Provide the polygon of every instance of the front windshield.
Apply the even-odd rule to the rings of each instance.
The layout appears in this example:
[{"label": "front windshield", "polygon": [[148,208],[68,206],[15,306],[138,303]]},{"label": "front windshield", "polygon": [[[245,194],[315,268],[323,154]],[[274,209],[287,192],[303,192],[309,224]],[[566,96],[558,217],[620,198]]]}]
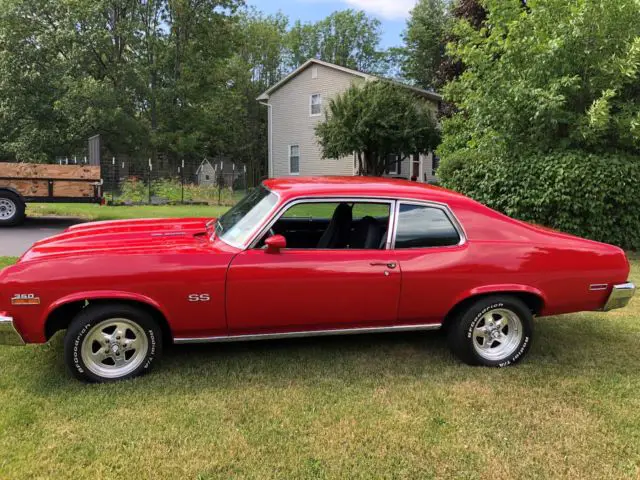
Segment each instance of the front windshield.
[{"label": "front windshield", "polygon": [[269,212],[274,208],[278,201],[278,197],[262,185],[252,191],[230,210],[218,219],[216,226],[216,233],[221,239],[230,244],[236,246],[244,245],[248,241],[250,236],[258,227]]}]

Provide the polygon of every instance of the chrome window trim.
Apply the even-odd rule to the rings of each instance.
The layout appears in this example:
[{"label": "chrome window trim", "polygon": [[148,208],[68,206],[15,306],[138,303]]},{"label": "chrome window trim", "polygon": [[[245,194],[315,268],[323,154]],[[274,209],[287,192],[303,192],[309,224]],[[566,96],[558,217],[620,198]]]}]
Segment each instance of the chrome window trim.
[{"label": "chrome window trim", "polygon": [[[389,204],[389,223],[387,229],[387,241],[385,245],[385,250],[391,250],[391,234],[395,226],[396,198],[385,197],[338,196],[334,197],[328,196],[323,197],[301,197],[293,199],[281,206],[272,218],[265,226],[248,244],[247,250],[254,248],[260,239],[282,216],[288,210],[298,204],[303,203],[328,203],[341,202],[368,203]],[[307,249],[287,249],[285,250],[308,251],[315,251],[339,250],[337,249],[318,249],[311,248]],[[361,251],[364,249],[357,249]]]},{"label": "chrome window trim", "polygon": [[441,328],[442,324],[439,323],[435,324],[397,325],[396,326],[355,328],[339,329],[302,331],[278,333],[235,335],[220,336],[196,338],[175,338],[174,343],[179,344],[202,343],[218,343],[225,342],[266,340],[288,338],[299,338],[340,335],[349,335],[373,333],[421,331],[437,330]]},{"label": "chrome window trim", "polygon": [[394,228],[391,248],[395,250],[396,237],[397,231],[397,226],[399,219],[399,211],[402,204],[422,206],[425,207],[438,209],[444,212],[447,217],[458,234],[460,239],[458,243],[454,245],[426,247],[416,247],[397,249],[400,250],[414,250],[423,249],[446,248],[456,248],[464,245],[467,241],[466,233],[455,215],[449,206],[446,204],[438,202],[417,200],[405,199],[399,199],[396,203],[396,211],[394,217],[396,221]]},{"label": "chrome window trim", "polygon": [[[281,195],[277,192],[268,188],[262,182],[257,188],[261,187],[277,197],[277,200],[274,205],[266,214],[264,218],[269,218],[269,216],[273,214],[274,211],[276,211],[281,201]],[[234,248],[241,250],[246,250],[246,243],[237,243],[226,240],[219,235],[215,231],[215,224],[214,227],[214,232],[211,236],[220,239],[224,243]],[[250,233],[247,238],[251,239],[253,234],[255,236],[255,231],[259,229],[262,222],[258,222],[258,227],[252,229],[251,235]],[[251,241],[249,239],[249,244]]]}]

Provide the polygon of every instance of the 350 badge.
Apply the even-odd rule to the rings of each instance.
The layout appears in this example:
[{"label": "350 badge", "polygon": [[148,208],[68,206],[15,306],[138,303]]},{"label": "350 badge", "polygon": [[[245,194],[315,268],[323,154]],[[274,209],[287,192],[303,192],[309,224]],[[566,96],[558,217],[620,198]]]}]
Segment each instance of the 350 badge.
[{"label": "350 badge", "polygon": [[33,294],[15,294],[11,299],[11,305],[40,305],[40,297]]}]

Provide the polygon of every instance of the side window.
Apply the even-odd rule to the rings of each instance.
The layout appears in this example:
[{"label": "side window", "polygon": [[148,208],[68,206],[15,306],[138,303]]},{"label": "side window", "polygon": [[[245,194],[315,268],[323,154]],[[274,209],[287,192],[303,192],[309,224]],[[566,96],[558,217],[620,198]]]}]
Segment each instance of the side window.
[{"label": "side window", "polygon": [[460,236],[450,220],[443,210],[438,208],[409,204],[401,204],[397,224],[397,229],[395,245],[395,249],[419,248],[457,245],[460,241]]},{"label": "side window", "polygon": [[[385,202],[381,203],[350,201],[304,202],[292,206],[283,213],[272,227],[267,235],[272,233],[284,235],[288,249],[373,249],[377,250],[385,248],[390,217],[390,203]],[[258,248],[264,245],[264,238],[257,244]]]}]

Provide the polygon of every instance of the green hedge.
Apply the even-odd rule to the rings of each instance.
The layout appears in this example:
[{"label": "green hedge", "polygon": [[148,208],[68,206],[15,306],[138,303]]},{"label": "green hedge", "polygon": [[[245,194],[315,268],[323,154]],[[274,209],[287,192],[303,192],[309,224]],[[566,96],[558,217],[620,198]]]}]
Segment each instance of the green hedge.
[{"label": "green hedge", "polygon": [[476,158],[463,161],[457,158],[444,165],[441,173],[444,186],[461,192],[487,205],[512,217],[539,224],[584,237],[617,245],[627,249],[640,249],[640,156],[610,154],[598,155],[575,151],[562,151],[545,154],[538,154],[508,158]]}]

